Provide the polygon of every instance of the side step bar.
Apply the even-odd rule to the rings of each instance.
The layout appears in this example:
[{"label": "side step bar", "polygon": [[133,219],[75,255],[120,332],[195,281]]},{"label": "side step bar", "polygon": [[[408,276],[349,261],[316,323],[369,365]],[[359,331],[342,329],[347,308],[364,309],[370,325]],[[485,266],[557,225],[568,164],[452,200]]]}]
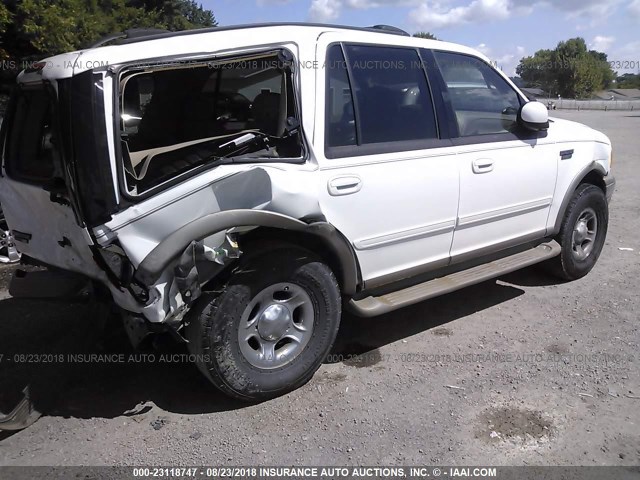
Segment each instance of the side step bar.
[{"label": "side step bar", "polygon": [[559,255],[561,251],[560,245],[554,241],[540,245],[535,248],[468,269],[377,297],[369,297],[359,300],[350,300],[349,309],[354,313],[363,317],[371,317],[387,313],[403,307],[415,304],[431,298],[452,292],[520,269],[543,261]]}]

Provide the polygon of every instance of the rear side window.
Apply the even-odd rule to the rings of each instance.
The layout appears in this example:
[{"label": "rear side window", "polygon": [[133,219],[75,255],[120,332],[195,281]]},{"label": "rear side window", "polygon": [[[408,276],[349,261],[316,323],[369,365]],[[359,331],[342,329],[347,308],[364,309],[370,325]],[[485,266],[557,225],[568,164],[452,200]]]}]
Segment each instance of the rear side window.
[{"label": "rear side window", "polygon": [[350,71],[355,100],[360,144],[364,144],[431,139],[437,138],[437,129],[431,96],[422,63],[417,51],[413,49],[374,46],[348,45],[345,49]]},{"label": "rear side window", "polygon": [[496,134],[511,132],[517,125],[517,116],[521,103],[520,97],[502,77],[489,65],[477,58],[466,55],[446,52],[434,52],[437,63],[446,84],[458,125],[460,136],[464,137],[469,136]]},{"label": "rear side window", "polygon": [[54,172],[54,161],[52,100],[45,87],[18,89],[14,95],[9,115],[5,120],[7,124],[7,134],[5,144],[5,165],[8,175],[16,179],[34,183],[39,183],[52,179]]},{"label": "rear side window", "polygon": [[[133,195],[144,194],[155,188],[211,166],[222,156],[241,156],[245,159],[276,161],[276,159],[301,159],[302,149],[299,133],[291,133],[286,129],[298,119],[290,67],[273,52],[250,58],[223,59],[209,63],[189,64],[185,67],[171,65],[126,73],[121,78],[120,114],[123,156],[127,191]],[[255,137],[264,141],[247,142],[244,146],[232,147],[238,138]]]},{"label": "rear side window", "polygon": [[326,114],[327,135],[326,133],[327,146],[334,147],[356,145],[357,141],[356,134],[355,117],[352,93],[345,59],[340,45],[332,45],[328,50],[326,67],[327,71]]}]

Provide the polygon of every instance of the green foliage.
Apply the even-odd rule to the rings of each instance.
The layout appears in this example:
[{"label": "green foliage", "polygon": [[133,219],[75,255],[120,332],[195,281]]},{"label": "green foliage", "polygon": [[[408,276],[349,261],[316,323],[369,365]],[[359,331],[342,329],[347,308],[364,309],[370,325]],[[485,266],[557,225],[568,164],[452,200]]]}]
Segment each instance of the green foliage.
[{"label": "green foliage", "polygon": [[583,38],[574,38],[558,44],[555,50],[540,50],[533,55],[522,59],[516,70],[517,74],[525,81],[528,87],[541,88],[553,95],[559,95],[570,98],[588,98],[593,92],[609,87],[614,78],[614,74],[607,60],[607,55],[601,52],[589,51]]},{"label": "green foliage", "polygon": [[0,9],[0,44],[12,59],[38,58],[87,47],[104,36],[134,28],[162,28],[174,31],[196,28],[216,26],[217,22],[212,12],[204,9],[193,0],[18,0],[6,0]]},{"label": "green foliage", "polygon": [[[8,25],[11,24],[12,16],[9,10],[3,2],[0,6],[0,36],[4,36]],[[0,60],[4,60],[10,57],[8,53],[0,44]]]},{"label": "green foliage", "polygon": [[616,82],[616,87],[621,88],[640,89],[640,74],[632,74],[628,73],[617,77]]},{"label": "green foliage", "polygon": [[439,40],[435,35],[429,32],[418,32],[413,34],[413,38],[414,37],[426,39],[435,40]]}]

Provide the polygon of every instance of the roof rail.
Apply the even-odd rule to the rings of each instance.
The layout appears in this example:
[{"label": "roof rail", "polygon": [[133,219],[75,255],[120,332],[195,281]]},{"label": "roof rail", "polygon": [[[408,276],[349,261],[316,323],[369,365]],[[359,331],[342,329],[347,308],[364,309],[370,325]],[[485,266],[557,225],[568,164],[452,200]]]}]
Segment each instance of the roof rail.
[{"label": "roof rail", "polygon": [[381,30],[388,33],[393,33],[405,36],[410,36],[410,34],[404,30],[394,26],[382,24],[378,25],[375,25],[369,28],[377,30]]},{"label": "roof rail", "polygon": [[167,30],[163,29],[154,29],[134,28],[123,31],[125,32],[116,33],[105,36],[89,47],[90,48],[96,48],[111,42],[122,39],[127,40],[139,38],[144,38],[171,33]]},{"label": "roof rail", "polygon": [[334,28],[361,31],[365,31],[410,36],[407,32],[399,28],[388,25],[377,25],[369,27],[359,27],[318,23],[298,22],[279,22],[275,23],[263,23],[222,26],[180,31],[169,31],[158,29],[133,29],[120,33],[113,34],[108,36],[94,44],[91,48],[95,48],[110,42],[114,42],[119,45],[159,39],[215,32],[267,27],[298,26]]}]

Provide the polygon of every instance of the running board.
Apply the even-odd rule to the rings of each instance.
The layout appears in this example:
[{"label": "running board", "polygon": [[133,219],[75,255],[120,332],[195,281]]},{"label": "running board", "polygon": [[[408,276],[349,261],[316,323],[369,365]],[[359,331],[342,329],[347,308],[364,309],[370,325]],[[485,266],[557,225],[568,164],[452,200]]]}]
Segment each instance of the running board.
[{"label": "running board", "polygon": [[557,242],[551,241],[526,251],[477,266],[400,290],[377,297],[367,297],[360,300],[350,300],[349,309],[354,313],[363,317],[371,317],[383,314],[442,295],[461,289],[465,287],[483,282],[554,257],[560,254],[561,248]]}]

